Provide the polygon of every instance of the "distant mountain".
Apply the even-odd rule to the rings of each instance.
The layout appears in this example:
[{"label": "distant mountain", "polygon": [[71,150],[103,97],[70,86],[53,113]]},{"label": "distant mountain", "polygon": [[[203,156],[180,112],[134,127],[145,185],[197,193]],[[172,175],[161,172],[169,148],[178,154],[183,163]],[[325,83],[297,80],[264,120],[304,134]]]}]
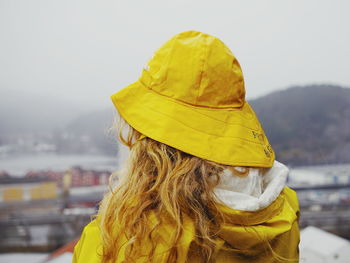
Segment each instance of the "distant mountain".
[{"label": "distant mountain", "polygon": [[[350,163],[350,89],[334,85],[310,85],[301,87],[292,87],[287,89],[271,93],[263,97],[249,101],[256,112],[272,145],[276,152],[277,159],[291,165],[325,164],[336,163]],[[76,134],[78,138],[87,134],[94,141],[94,145],[98,145],[99,149],[107,153],[113,153],[115,148],[116,135],[111,133],[108,129],[112,124],[113,109],[111,112],[106,110],[82,115],[71,122],[65,129]]]},{"label": "distant mountain", "polygon": [[[73,151],[91,152],[91,148],[95,148],[92,151],[105,154],[116,154],[118,149],[117,142],[117,136],[113,133],[115,133],[115,128],[113,131],[114,118],[116,113],[115,109],[111,107],[107,109],[98,111],[94,111],[86,114],[83,114],[73,120],[67,125],[65,126],[64,131],[70,134],[73,138],[69,144],[65,143],[60,145],[61,151],[65,151],[69,149]],[[77,140],[81,141],[79,144],[79,149],[73,149],[77,145]],[[84,149],[82,149],[82,145],[85,145]],[[83,137],[83,141],[81,140]]]},{"label": "distant mountain", "polygon": [[334,85],[310,85],[301,87],[292,87],[285,90],[274,92],[263,97],[250,101],[250,102],[261,122],[273,148],[275,149],[278,159],[289,164],[299,165],[318,164],[341,163],[350,163],[350,89]]},{"label": "distant mountain", "polygon": [[5,145],[13,145],[8,154],[17,153],[31,153],[44,145],[54,145],[55,150],[59,153],[73,153],[82,154],[86,153],[107,154],[116,154],[116,146],[111,144],[104,130],[111,123],[113,106],[111,104],[110,109],[88,112],[86,108],[81,106],[81,102],[74,103],[60,98],[56,98],[50,94],[37,93],[29,90],[20,92],[15,90],[2,88],[0,91],[0,146]]},{"label": "distant mountain", "polygon": [[41,94],[34,91],[27,91],[2,88],[0,90],[0,135],[5,136],[19,136],[30,133],[35,133],[48,132],[56,128],[62,127],[68,123],[71,120],[83,112],[80,106],[62,99],[56,98],[49,94]]},{"label": "distant mountain", "polygon": [[[272,145],[276,152],[277,160],[293,165],[344,163],[350,163],[350,89],[334,85],[310,85],[294,87],[271,93],[263,97],[249,101],[257,114]],[[117,136],[113,130],[109,129],[113,124],[113,118],[116,111],[112,106],[109,108],[82,114],[74,110],[75,106],[64,104],[60,101],[49,101],[39,104],[43,99],[27,94],[22,94],[17,99],[5,100],[0,107],[0,134],[7,133],[13,134],[22,130],[28,133],[42,129],[49,130],[49,135],[34,137],[37,142],[51,143],[57,146],[57,151],[61,153],[100,153],[114,155],[117,151]],[[31,110],[26,112],[26,108]]]}]

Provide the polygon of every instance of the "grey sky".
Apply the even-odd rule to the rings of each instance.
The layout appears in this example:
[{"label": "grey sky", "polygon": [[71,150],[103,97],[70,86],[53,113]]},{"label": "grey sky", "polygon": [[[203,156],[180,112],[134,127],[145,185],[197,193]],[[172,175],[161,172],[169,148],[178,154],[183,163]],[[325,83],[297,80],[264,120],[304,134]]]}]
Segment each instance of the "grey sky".
[{"label": "grey sky", "polygon": [[303,0],[207,1],[163,0],[135,1],[41,0],[0,0],[0,89],[24,92],[66,100],[91,109],[111,106],[109,96],[114,92],[137,79],[143,66],[159,46],[176,33],[187,30],[198,30],[217,36],[229,46],[240,62],[244,73],[248,98],[254,98],[278,89],[282,89],[294,84],[330,83],[350,86],[349,62],[350,58],[350,1]]}]

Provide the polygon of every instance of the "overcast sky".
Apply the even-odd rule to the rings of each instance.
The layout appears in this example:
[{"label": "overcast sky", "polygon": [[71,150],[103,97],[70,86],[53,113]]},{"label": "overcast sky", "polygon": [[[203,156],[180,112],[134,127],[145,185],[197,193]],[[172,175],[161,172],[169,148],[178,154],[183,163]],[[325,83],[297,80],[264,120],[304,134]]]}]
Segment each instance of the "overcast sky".
[{"label": "overcast sky", "polygon": [[[338,84],[350,87],[349,63],[350,59],[350,1],[344,0],[256,0],[226,1],[182,0],[130,1],[47,0],[0,0],[0,88],[4,91],[29,92],[47,98],[57,99],[75,103],[84,108],[94,109],[111,106],[110,95],[138,78],[142,68],[158,47],[175,34],[187,30],[197,30],[219,37],[233,52],[241,64],[245,78],[248,99],[257,97],[275,90],[287,88],[291,85],[302,85],[318,83]],[[0,101],[6,100],[3,95]]]}]

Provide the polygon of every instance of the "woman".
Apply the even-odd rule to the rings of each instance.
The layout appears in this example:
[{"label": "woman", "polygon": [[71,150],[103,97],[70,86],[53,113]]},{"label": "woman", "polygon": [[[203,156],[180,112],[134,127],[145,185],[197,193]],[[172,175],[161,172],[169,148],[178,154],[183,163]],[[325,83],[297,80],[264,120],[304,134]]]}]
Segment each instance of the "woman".
[{"label": "woman", "polygon": [[245,99],[245,90],[243,76],[239,63],[227,46],[216,37],[198,31],[187,31],[176,35],[164,44],[154,55],[138,80],[110,97],[122,118],[120,140],[130,148],[128,167],[117,186],[105,196],[96,219],[86,226],[74,253],[74,262],[299,262],[299,229],[298,225],[299,209],[296,193],[285,185],[289,169],[275,160],[275,155],[254,112]]}]

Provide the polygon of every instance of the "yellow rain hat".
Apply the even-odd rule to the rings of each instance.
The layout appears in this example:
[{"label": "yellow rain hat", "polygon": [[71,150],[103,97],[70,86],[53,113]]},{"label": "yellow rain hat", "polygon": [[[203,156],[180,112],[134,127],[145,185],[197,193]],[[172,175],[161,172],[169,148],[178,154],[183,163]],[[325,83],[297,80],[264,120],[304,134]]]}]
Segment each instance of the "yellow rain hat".
[{"label": "yellow rain hat", "polygon": [[185,31],[174,36],[155,52],[138,80],[110,96],[119,113],[129,124],[143,135],[195,156],[223,164],[238,166],[272,167],[275,157],[273,150],[254,111],[245,99],[245,90],[243,74],[239,63],[231,51],[222,41],[215,37],[198,31]]}]

